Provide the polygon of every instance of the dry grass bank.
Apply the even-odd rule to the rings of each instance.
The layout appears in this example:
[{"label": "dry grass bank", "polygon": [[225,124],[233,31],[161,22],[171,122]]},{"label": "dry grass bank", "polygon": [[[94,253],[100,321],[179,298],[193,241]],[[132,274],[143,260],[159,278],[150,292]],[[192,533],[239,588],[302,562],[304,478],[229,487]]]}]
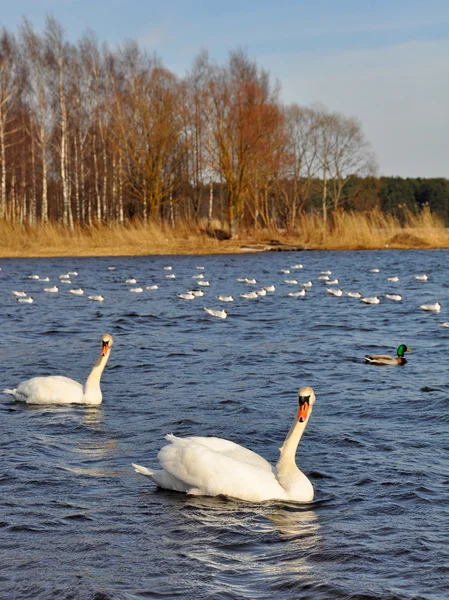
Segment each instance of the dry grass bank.
[{"label": "dry grass bank", "polygon": [[364,213],[336,213],[326,227],[319,215],[303,215],[295,231],[262,230],[242,231],[237,239],[220,241],[206,234],[200,226],[184,223],[172,228],[137,222],[123,226],[102,224],[87,228],[77,227],[72,231],[58,224],[51,224],[28,227],[0,222],[0,257],[98,256],[138,255],[157,254],[209,254],[242,252],[242,247],[266,248],[274,240],[286,245],[302,246],[308,249],[335,249],[339,250],[397,248],[449,248],[449,230],[427,210],[416,216],[408,215],[403,226],[393,217],[378,212]]},{"label": "dry grass bank", "polygon": [[302,219],[300,238],[304,244],[315,248],[347,250],[354,249],[411,248],[449,248],[449,231],[440,219],[425,209],[419,215],[406,214],[403,224],[395,217],[376,211],[366,213],[350,212],[339,212],[334,214],[331,223],[325,228],[321,217],[304,215]]}]

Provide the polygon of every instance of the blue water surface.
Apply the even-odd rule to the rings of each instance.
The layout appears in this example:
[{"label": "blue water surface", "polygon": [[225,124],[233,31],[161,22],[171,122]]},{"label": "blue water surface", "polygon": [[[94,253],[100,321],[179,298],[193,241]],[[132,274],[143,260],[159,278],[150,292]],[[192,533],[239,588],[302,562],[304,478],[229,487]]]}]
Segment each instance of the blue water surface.
[{"label": "blue water surface", "polygon": [[[1,362],[0,388],[13,388],[22,380],[39,375],[62,374],[84,383],[99,353],[101,333],[112,333],[115,343],[102,379],[103,403],[98,409],[75,406],[25,406],[0,395],[0,597],[6,599],[135,600],[144,598],[285,599],[443,600],[449,598],[449,444],[448,329],[438,324],[449,320],[449,250],[261,253],[249,255],[26,259],[0,260]],[[154,468],[165,434],[223,436],[258,452],[274,463],[296,411],[298,387],[313,386],[317,398],[312,417],[297,452],[297,464],[313,482],[316,500],[308,505],[278,503],[254,504],[224,498],[192,497],[161,490],[132,470],[132,461]],[[364,364],[364,354],[393,353],[402,342],[414,349],[403,367],[380,367]],[[367,305],[346,296],[332,297],[318,276],[328,268],[339,281],[334,287],[382,298],[379,305]],[[210,283],[201,297],[185,302],[176,295],[198,285],[192,277],[201,273]],[[273,284],[277,290],[255,300],[242,299],[239,294]],[[202,306],[229,310],[226,321],[208,316]],[[287,295],[309,280],[314,284],[304,297],[294,298]],[[18,303],[11,291],[25,291],[34,298],[33,304]],[[443,305],[440,314],[424,312],[418,306],[439,301]],[[160,289],[131,293],[130,287],[158,284]],[[233,294],[236,301],[225,305],[215,299],[218,294]],[[59,283],[59,275],[75,270],[71,285]],[[385,299],[387,292],[401,293],[402,303]],[[88,294],[103,294],[104,303],[89,301]],[[55,283],[60,287],[57,295],[42,291]],[[68,293],[77,286],[86,289],[82,297]],[[51,278],[49,283],[27,278],[33,274]],[[257,279],[255,286],[236,281],[244,277]],[[428,282],[417,281],[414,276],[428,273]],[[280,269],[303,264],[286,275]],[[136,286],[124,281],[135,276]],[[400,282],[386,281],[396,274]]]}]

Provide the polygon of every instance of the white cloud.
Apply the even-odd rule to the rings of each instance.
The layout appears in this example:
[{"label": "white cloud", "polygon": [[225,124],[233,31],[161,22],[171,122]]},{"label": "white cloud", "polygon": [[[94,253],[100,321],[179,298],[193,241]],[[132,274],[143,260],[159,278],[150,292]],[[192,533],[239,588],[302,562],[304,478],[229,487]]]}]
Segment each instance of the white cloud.
[{"label": "white cloud", "polygon": [[324,54],[303,54],[259,57],[259,63],[269,69],[273,76],[277,76],[282,83],[282,98],[286,103],[295,102],[302,104],[320,102],[329,108],[360,119],[364,130],[377,155],[381,174],[415,177],[426,177],[449,176],[449,113],[447,101],[449,97],[449,40],[424,42],[414,42],[385,48]]}]

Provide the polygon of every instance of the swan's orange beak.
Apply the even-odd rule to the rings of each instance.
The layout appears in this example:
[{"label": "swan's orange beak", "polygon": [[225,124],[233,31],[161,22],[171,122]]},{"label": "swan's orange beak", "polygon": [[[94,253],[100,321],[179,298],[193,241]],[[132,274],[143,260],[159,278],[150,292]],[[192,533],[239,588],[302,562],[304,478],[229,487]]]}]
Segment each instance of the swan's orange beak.
[{"label": "swan's orange beak", "polygon": [[109,348],[109,342],[103,340],[102,345],[101,355],[104,356],[106,355]]},{"label": "swan's orange beak", "polygon": [[305,422],[308,414],[309,408],[309,402],[307,401],[302,401],[304,402],[300,403],[297,417],[299,422]]}]

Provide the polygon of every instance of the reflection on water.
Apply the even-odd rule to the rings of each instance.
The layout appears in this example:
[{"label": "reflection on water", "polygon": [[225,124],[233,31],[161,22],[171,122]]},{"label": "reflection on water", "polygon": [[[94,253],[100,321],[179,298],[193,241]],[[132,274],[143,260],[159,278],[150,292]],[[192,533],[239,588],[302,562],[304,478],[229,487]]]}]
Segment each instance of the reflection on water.
[{"label": "reflection on water", "polygon": [[289,539],[293,539],[301,537],[307,538],[311,545],[316,545],[319,541],[319,532],[320,526],[318,520],[318,515],[312,509],[295,509],[287,510],[283,507],[267,514],[267,519],[278,529],[281,536]]},{"label": "reflection on water", "polygon": [[91,427],[93,431],[103,430],[104,426],[104,412],[103,407],[90,407],[83,410],[83,423]]}]

